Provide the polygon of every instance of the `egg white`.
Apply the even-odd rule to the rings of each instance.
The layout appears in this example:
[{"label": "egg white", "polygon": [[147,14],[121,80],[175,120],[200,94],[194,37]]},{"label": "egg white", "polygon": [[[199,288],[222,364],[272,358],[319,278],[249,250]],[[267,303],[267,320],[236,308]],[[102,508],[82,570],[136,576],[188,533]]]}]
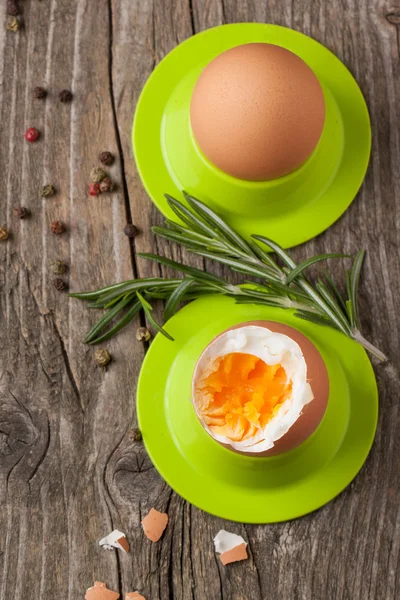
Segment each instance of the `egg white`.
[{"label": "egg white", "polygon": [[[227,331],[213,341],[206,349],[202,355],[197,366],[193,383],[194,406],[197,414],[204,427],[213,438],[221,443],[229,445],[236,450],[249,453],[256,453],[263,452],[273,447],[275,442],[285,435],[301,414],[304,406],[313,400],[314,396],[310,385],[307,381],[307,365],[300,347],[295,341],[285,334],[273,332],[267,328],[253,325],[249,325]],[[196,385],[199,380],[208,377],[216,368],[215,360],[231,353],[244,353],[253,355],[261,359],[268,365],[280,364],[285,370],[288,380],[292,382],[292,393],[282,404],[277,412],[263,428],[258,429],[254,436],[236,443],[225,436],[219,435],[212,431],[203,420],[199,406],[207,402],[206,394],[196,389]]]}]

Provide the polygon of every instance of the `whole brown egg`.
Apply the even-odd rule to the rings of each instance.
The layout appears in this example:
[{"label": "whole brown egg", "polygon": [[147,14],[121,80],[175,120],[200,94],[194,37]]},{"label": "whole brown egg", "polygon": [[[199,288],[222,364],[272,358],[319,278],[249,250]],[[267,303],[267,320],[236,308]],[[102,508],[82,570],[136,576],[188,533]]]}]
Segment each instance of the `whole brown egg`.
[{"label": "whole brown egg", "polygon": [[191,128],[197,145],[209,161],[226,173],[240,179],[259,181],[271,180],[288,174],[300,167],[312,154],[321,136],[325,118],[325,102],[320,83],[310,67],[299,57],[287,49],[268,43],[252,43],[235,47],[220,54],[205,67],[196,84],[191,98],[190,113]]}]

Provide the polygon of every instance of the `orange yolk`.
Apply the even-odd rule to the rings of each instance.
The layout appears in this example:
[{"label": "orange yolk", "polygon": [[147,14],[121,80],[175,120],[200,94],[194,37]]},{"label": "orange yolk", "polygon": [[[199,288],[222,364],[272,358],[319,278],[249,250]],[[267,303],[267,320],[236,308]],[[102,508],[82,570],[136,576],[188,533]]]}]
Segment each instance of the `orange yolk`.
[{"label": "orange yolk", "polygon": [[208,399],[202,404],[201,411],[203,420],[214,433],[228,438],[233,441],[240,441],[253,437],[257,431],[268,423],[291,393],[291,382],[288,382],[285,370],[280,364],[268,365],[256,356],[243,353],[230,353],[216,360],[217,369],[198,383],[197,390]]}]

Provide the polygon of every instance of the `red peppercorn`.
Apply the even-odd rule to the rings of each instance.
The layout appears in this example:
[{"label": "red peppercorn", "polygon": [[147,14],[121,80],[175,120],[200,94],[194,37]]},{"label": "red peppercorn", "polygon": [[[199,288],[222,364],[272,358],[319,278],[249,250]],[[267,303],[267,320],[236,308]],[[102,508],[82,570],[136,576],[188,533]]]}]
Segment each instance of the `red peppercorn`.
[{"label": "red peppercorn", "polygon": [[91,183],[89,186],[89,195],[91,196],[95,196],[99,195],[101,191],[100,189],[100,185],[97,183]]},{"label": "red peppercorn", "polygon": [[31,127],[27,129],[24,135],[25,139],[30,142],[34,142],[38,139],[39,135],[40,135],[38,130],[36,128],[32,127]]}]

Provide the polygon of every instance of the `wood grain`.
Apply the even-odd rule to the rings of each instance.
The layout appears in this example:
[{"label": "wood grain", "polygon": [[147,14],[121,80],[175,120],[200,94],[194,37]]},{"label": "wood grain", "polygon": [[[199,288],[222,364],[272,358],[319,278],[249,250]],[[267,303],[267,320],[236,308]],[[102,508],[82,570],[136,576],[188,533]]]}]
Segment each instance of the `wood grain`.
[{"label": "wood grain", "polygon": [[[0,4],[0,112],[2,127],[0,151],[0,223],[12,232],[9,242],[0,242],[0,598],[81,598],[96,578],[122,594],[138,588],[148,600],[298,600],[396,600],[400,595],[399,547],[400,543],[400,438],[399,405],[400,222],[399,57],[400,6],[387,4],[380,0],[297,0],[191,0],[26,0],[22,2],[24,27],[17,35],[5,30],[6,2]],[[81,342],[96,317],[84,305],[53,289],[49,263],[58,258],[69,264],[65,279],[71,289],[82,290],[133,277],[159,273],[158,266],[135,258],[136,251],[158,251],[202,267],[203,263],[152,237],[150,225],[163,221],[142,189],[133,160],[130,138],[133,110],[148,75],[165,54],[193,33],[224,22],[269,21],[298,29],[316,38],[337,54],[354,73],[368,101],[374,134],[371,164],[360,194],[345,215],[326,233],[292,252],[298,260],[319,251],[353,251],[362,245],[368,252],[360,298],[365,332],[371,340],[391,357],[390,364],[375,366],[380,393],[381,413],[375,445],[359,476],[337,499],[313,514],[297,521],[269,526],[250,526],[230,523],[204,514],[174,494],[158,475],[140,443],[133,441],[135,386],[145,348],[134,339],[135,323],[106,345],[115,360],[105,374],[94,365],[93,350]],[[211,539],[222,526],[245,536],[249,543],[249,561],[224,569],[216,562]],[[87,195],[88,175],[102,149],[114,152],[118,159],[109,172],[118,182],[118,191],[108,197],[92,198]],[[151,506],[168,511],[170,523],[161,542],[152,545],[141,535],[140,520]],[[128,534],[132,550],[127,556],[98,549],[98,540],[116,526]],[[126,221],[133,221],[143,232],[131,244],[122,232]],[[22,136],[29,125],[43,132],[40,141],[29,146]],[[59,192],[53,199],[42,200],[37,193],[44,183],[53,183]],[[55,237],[48,225],[56,218],[66,222],[67,233]],[[33,86],[42,84],[50,90],[46,101],[32,100]],[[28,206],[32,218],[18,221],[11,212],[15,205]],[[61,105],[56,96],[62,88],[73,89],[73,103]]]}]

